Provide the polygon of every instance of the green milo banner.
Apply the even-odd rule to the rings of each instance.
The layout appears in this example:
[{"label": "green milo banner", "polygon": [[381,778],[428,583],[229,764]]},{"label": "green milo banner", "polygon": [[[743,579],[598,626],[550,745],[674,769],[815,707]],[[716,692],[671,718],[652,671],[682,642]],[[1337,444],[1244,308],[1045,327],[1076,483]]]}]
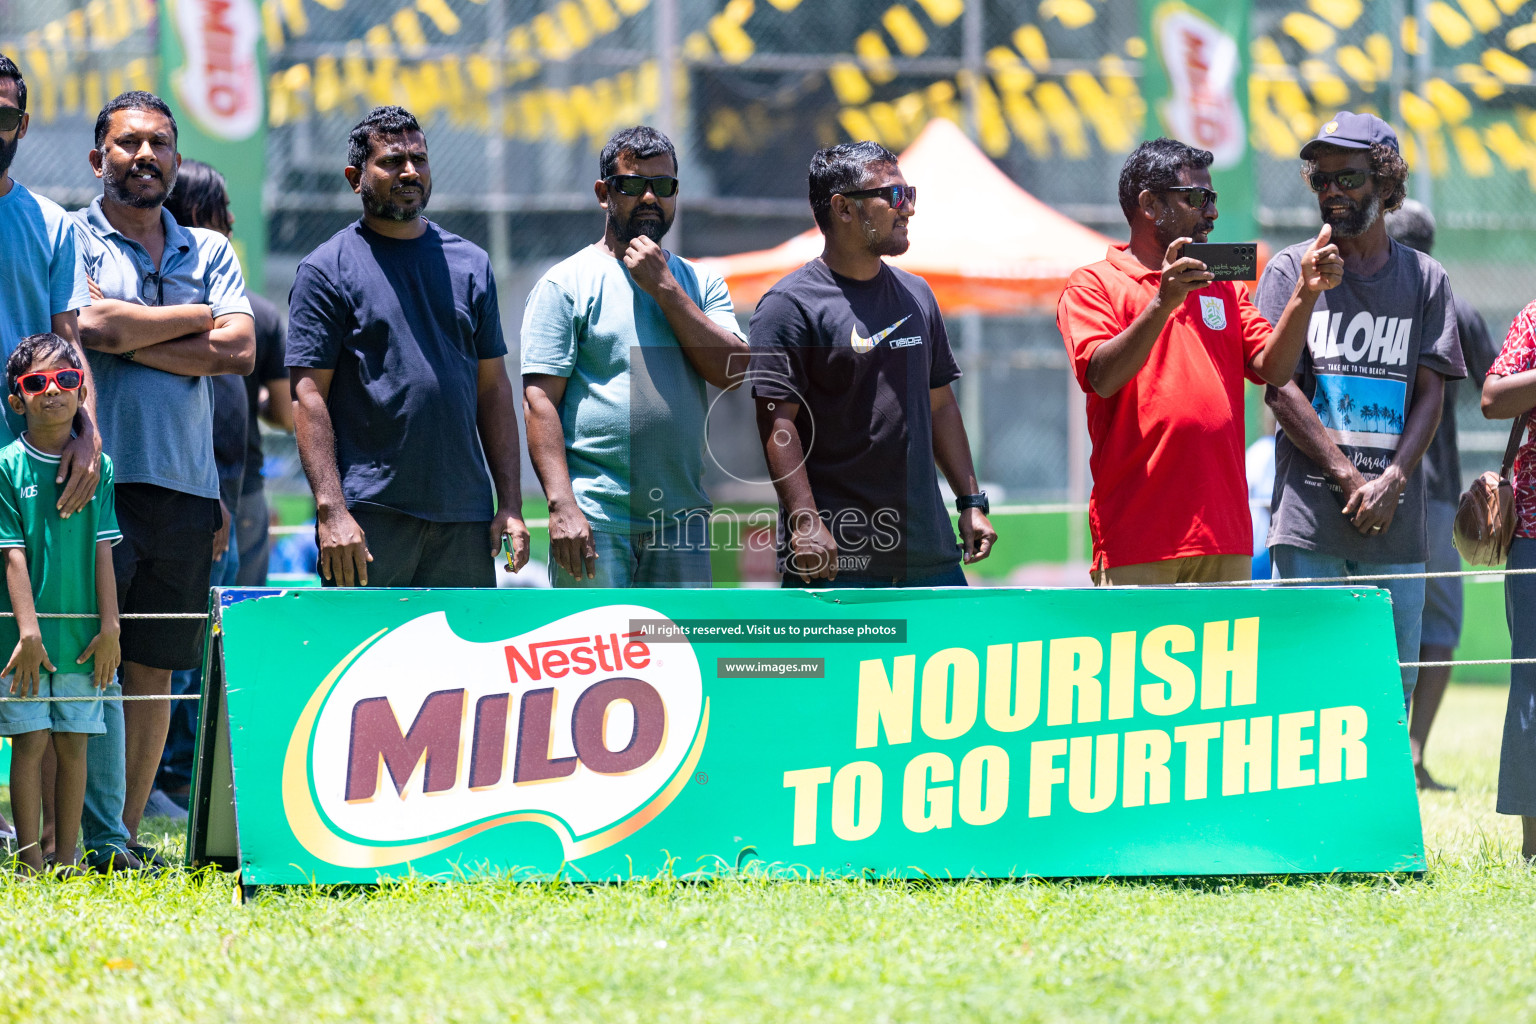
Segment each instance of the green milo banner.
[{"label": "green milo banner", "polygon": [[1220,195],[1217,231],[1225,241],[1249,241],[1257,238],[1254,178],[1248,136],[1248,33],[1249,3],[1245,0],[1142,0],[1143,33],[1150,46],[1144,66],[1143,91],[1147,101],[1147,137],[1165,135],[1213,153],[1212,183]]},{"label": "green milo banner", "polygon": [[1080,876],[1423,870],[1422,838],[1387,596],[1373,589],[1037,591],[981,589],[892,591],[219,591],[188,859],[236,865],[245,884],[376,881],[382,877],[489,869],[599,880],[757,864],[812,873],[953,877]]},{"label": "green milo banner", "polygon": [[233,242],[249,289],[263,290],[266,247],[266,223],[262,208],[266,155],[266,110],[264,62],[260,14],[257,0],[159,0],[160,93],[177,115],[180,154],[210,164],[225,176],[236,222]]}]

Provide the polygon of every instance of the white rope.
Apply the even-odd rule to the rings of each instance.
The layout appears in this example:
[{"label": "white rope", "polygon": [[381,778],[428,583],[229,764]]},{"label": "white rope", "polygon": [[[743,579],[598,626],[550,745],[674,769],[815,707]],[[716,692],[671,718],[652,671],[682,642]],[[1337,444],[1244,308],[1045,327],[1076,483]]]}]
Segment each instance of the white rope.
[{"label": "white rope", "polygon": [[[1065,514],[1081,514],[1087,512],[1088,506],[1084,503],[1042,503],[1036,504],[997,505],[988,513],[989,517],[1017,515]],[[777,520],[778,507],[765,507],[745,513],[730,509],[720,509],[711,513],[710,518],[740,520],[760,512],[768,512]],[[315,523],[269,526],[269,534],[274,536],[312,534],[315,529]],[[549,518],[524,519],[524,525],[530,530],[548,528]],[[950,518],[958,518],[959,511],[949,509]]]},{"label": "white rope", "polygon": [[1373,580],[1392,580],[1449,578],[1462,577],[1487,577],[1536,574],[1536,568],[1526,569],[1508,569],[1497,567],[1490,567],[1483,569],[1412,573],[1374,574],[1334,577],[1269,578],[1264,579],[1178,583],[1159,585],[1144,585],[1190,589],[1206,587],[1217,588],[1236,587],[1312,585],[1341,583],[1345,584]]},{"label": "white rope", "polygon": [[1400,667],[1445,667],[1495,665],[1513,665],[1536,664],[1536,658],[1525,658],[1519,659],[1510,658],[1506,659],[1485,659],[1450,661],[1399,662]]},{"label": "white rope", "polygon": [[[1536,574],[1536,569],[1513,569],[1490,567],[1483,569],[1414,573],[1368,574],[1340,577],[1308,577],[1285,579],[1239,580],[1130,586],[1114,589],[1185,589],[1347,584],[1381,580],[1452,578],[1472,576],[1487,577]],[[50,697],[24,698],[0,696],[0,702],[79,702],[108,699],[125,701],[184,700],[200,700],[200,695],[143,695],[107,698],[99,697]],[[1536,664],[1536,658],[1504,658],[1436,661],[1399,662],[1399,667],[1447,667]],[[199,620],[208,618],[205,613],[127,613],[120,616],[121,620]],[[1081,506],[1015,506],[998,509],[1000,513],[1080,510]],[[36,613],[39,619],[97,619],[99,615],[86,613]],[[274,533],[297,533],[313,530],[311,525],[271,528]],[[526,523],[530,528],[545,526],[548,520],[531,520]],[[13,618],[14,612],[0,612],[0,617]]]},{"label": "white rope", "polygon": [[127,702],[164,700],[169,701],[179,701],[200,700],[200,694],[187,694],[183,695],[161,695],[83,696],[18,697],[0,696],[0,702],[13,702],[24,703],[39,702],[50,703],[104,701],[123,701]]},{"label": "white rope", "polygon": [[[126,613],[119,616],[119,620],[178,620],[193,619],[204,620],[208,618],[207,613],[190,612],[188,613]],[[38,619],[99,619],[99,613],[35,613]],[[14,618],[16,613],[9,611],[0,612],[0,618]]]}]

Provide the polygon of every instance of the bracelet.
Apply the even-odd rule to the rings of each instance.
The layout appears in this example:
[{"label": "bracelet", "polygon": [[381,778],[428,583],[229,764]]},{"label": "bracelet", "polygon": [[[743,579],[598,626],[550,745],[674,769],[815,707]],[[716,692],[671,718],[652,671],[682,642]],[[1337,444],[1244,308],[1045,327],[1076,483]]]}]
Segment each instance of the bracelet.
[{"label": "bracelet", "polygon": [[136,359],[136,350],[128,350],[118,354],[119,357],[128,362],[134,362]]}]

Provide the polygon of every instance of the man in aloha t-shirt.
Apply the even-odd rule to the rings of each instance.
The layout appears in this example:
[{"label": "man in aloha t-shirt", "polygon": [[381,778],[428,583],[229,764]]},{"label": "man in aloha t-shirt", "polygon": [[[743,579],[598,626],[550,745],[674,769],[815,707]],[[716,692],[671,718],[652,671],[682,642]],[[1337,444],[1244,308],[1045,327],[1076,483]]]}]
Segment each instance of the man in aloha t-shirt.
[{"label": "man in aloha t-shirt", "polygon": [[[1344,259],[1343,282],[1319,298],[1309,324],[1308,343],[1292,383],[1266,389],[1278,422],[1273,517],[1269,537],[1276,579],[1423,573],[1427,555],[1424,480],[1417,468],[1439,424],[1445,381],[1466,376],[1447,274],[1435,260],[1389,238],[1383,214],[1402,205],[1408,171],[1392,128],[1374,115],[1339,112],[1301,151],[1302,169]],[[1379,581],[1391,593],[1399,661],[1416,661],[1425,589],[1423,577]],[[1258,287],[1258,307],[1267,320],[1277,321],[1293,289],[1305,242],[1285,249],[1270,262]],[[1402,668],[1405,701],[1411,696],[1418,669]]]}]

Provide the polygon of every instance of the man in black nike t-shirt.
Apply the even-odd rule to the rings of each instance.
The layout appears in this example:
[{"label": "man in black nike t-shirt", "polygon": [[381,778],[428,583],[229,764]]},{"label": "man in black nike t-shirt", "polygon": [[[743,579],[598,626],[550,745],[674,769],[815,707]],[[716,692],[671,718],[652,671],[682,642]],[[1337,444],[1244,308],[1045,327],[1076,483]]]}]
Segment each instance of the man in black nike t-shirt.
[{"label": "man in black nike t-shirt", "polygon": [[[751,379],[766,459],[780,500],[778,555],[784,586],[965,586],[961,565],[986,558],[995,540],[986,497],[977,484],[966,433],[951,385],[960,375],[933,292],[921,278],[887,264],[883,257],[900,255],[908,249],[907,222],[915,213],[916,189],[906,184],[894,154],[871,141],[824,148],[813,156],[809,174],[810,204],[825,241],[823,254],[782,279],[763,297],[750,323]],[[957,544],[935,475],[936,461],[957,496],[961,544]]]}]

